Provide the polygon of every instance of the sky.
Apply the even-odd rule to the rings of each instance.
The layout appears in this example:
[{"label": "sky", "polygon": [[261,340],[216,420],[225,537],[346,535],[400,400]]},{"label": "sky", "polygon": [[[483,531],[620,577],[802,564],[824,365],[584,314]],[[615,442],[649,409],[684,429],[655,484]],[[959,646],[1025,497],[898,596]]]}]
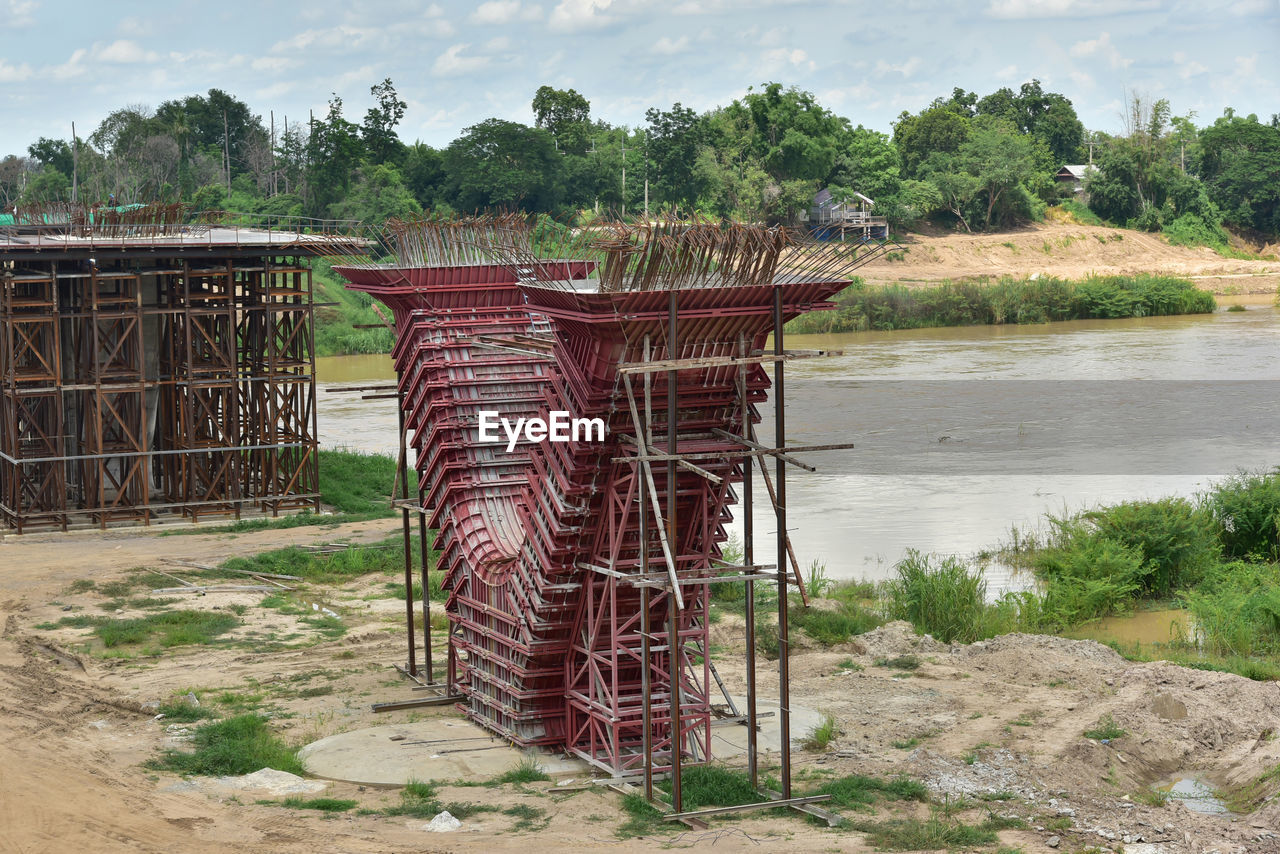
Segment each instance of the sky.
[{"label": "sky", "polygon": [[532,123],[530,100],[540,84],[576,89],[591,101],[592,116],[615,124],[642,125],[646,108],[681,103],[702,112],[727,103],[772,80],[813,92],[822,104],[855,124],[887,132],[901,111],[917,111],[957,86],[982,94],[1037,78],[1046,89],[1068,96],[1088,129],[1119,132],[1127,95],[1169,99],[1174,115],[1194,113],[1197,124],[1208,124],[1227,107],[1265,119],[1280,111],[1280,0],[978,0],[972,3],[913,0],[494,0],[478,3],[389,0],[259,0],[255,2],[0,0],[0,154],[20,154],[40,136],[69,139],[73,120],[84,138],[113,110],[129,105],[147,105],[219,88],[245,101],[266,122],[273,110],[277,128],[324,113],[334,92],[344,100],[346,118],[359,123],[372,102],[369,87],[389,77],[408,107],[399,131],[402,140],[444,146],[471,125],[491,117]]}]

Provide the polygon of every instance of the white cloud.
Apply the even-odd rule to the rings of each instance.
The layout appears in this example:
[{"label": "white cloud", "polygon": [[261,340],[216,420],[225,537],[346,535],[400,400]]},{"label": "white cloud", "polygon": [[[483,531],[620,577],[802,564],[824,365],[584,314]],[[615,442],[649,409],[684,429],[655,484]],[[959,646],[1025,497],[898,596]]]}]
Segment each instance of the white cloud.
[{"label": "white cloud", "polygon": [[471,21],[480,24],[492,25],[509,23],[518,19],[533,20],[541,17],[541,8],[532,5],[526,6],[519,0],[490,0],[477,7],[470,17]]},{"label": "white cloud", "polygon": [[1068,77],[1079,86],[1091,88],[1095,85],[1095,81],[1091,75],[1085,72],[1073,69],[1068,72]]},{"label": "white cloud", "polygon": [[1162,6],[1160,0],[991,0],[985,12],[988,17],[1003,19],[1027,19],[1069,17],[1085,17],[1157,10]]},{"label": "white cloud", "polygon": [[489,40],[484,46],[486,51],[495,52],[502,52],[510,49],[511,45],[511,39],[506,36],[500,36]]},{"label": "white cloud", "polygon": [[65,80],[80,76],[88,70],[83,61],[88,55],[88,51],[82,48],[74,51],[65,63],[52,67],[49,72],[56,80]]},{"label": "white cloud", "polygon": [[1275,7],[1274,0],[1240,0],[1231,6],[1229,10],[1231,14],[1238,16],[1243,16],[1260,15],[1266,12],[1270,6],[1274,11]]},{"label": "white cloud", "polygon": [[436,58],[432,70],[433,74],[440,76],[451,76],[469,73],[488,67],[490,61],[488,57],[480,56],[463,56],[461,52],[471,46],[465,42],[451,46]]},{"label": "white cloud", "polygon": [[11,65],[0,58],[0,83],[7,83],[24,81],[32,75],[32,69],[28,64],[24,63],[17,65]]},{"label": "white cloud", "polygon": [[650,52],[661,55],[673,55],[684,52],[688,49],[689,44],[689,40],[687,36],[682,36],[674,40],[667,36],[663,36],[651,46]]},{"label": "white cloud", "polygon": [[34,13],[40,4],[35,0],[7,0],[4,18],[7,27],[15,29],[28,27],[34,24]]},{"label": "white cloud", "polygon": [[330,28],[305,30],[273,45],[270,50],[277,53],[295,53],[310,49],[340,49],[353,51],[377,46],[384,31],[378,28],[358,27],[340,25]]},{"label": "white cloud", "polygon": [[292,57],[278,56],[266,56],[253,59],[250,64],[253,71],[268,72],[279,72],[296,67],[300,64],[300,61]]},{"label": "white cloud", "polygon": [[136,64],[156,61],[159,57],[155,52],[144,50],[138,43],[131,40],[120,39],[106,45],[95,44],[92,53],[93,58],[101,61],[122,64]]},{"label": "white cloud", "polygon": [[1016,65],[1012,64],[1000,69],[993,74],[996,79],[1004,81],[1016,79],[1018,75],[1018,70]]},{"label": "white cloud", "polygon": [[922,60],[918,57],[913,56],[901,63],[892,64],[881,60],[876,61],[875,70],[876,75],[881,77],[891,73],[899,74],[906,79],[910,77],[922,66]]},{"label": "white cloud", "polygon": [[612,22],[614,18],[604,13],[613,5],[613,0],[563,0],[552,10],[549,21],[552,30],[569,31],[604,26]]},{"label": "white cloud", "polygon": [[1181,79],[1185,80],[1208,71],[1207,67],[1199,62],[1190,58],[1185,52],[1179,51],[1173,54],[1173,59],[1178,67],[1178,74]]},{"label": "white cloud", "polygon": [[1079,42],[1073,45],[1070,50],[1070,55],[1078,57],[1086,57],[1096,55],[1107,60],[1113,69],[1128,68],[1134,60],[1123,56],[1112,42],[1109,32],[1103,32],[1098,38]]}]

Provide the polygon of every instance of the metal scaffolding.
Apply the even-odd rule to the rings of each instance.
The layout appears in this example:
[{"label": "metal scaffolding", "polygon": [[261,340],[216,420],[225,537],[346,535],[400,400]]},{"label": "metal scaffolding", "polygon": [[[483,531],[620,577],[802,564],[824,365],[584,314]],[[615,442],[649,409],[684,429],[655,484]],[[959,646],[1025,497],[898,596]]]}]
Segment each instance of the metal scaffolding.
[{"label": "metal scaffolding", "polygon": [[351,237],[301,227],[185,224],[173,205],[108,215],[71,209],[19,217],[19,224],[0,229],[0,517],[17,532],[85,524],[148,523],[160,515],[236,517],[249,510],[269,513],[319,507],[314,370],[314,303],[307,258],[335,244],[358,245]]},{"label": "metal scaffolding", "polygon": [[[787,609],[792,589],[806,597],[786,531],[786,465],[802,465],[793,454],[851,446],[786,447],[784,369],[787,360],[815,355],[783,350],[783,323],[803,312],[824,307],[848,282],[849,271],[886,250],[884,244],[846,248],[809,244],[783,229],[679,222],[573,231],[502,219],[391,224],[387,245],[412,248],[398,264],[349,263],[334,269],[393,308],[398,341],[395,354],[405,424],[413,433],[422,492],[411,508],[434,530],[447,595],[449,667],[441,699],[456,695],[468,717],[517,744],[558,746],[617,776],[643,775],[645,796],[654,799],[654,774],[672,775],[671,819],[700,821],[682,810],[681,765],[711,759],[711,729],[721,723],[747,726],[750,779],[759,787],[754,585],[777,585],[782,791],[762,792],[760,807],[785,805],[821,814],[811,799],[791,797]],[[744,582],[746,590],[747,708],[740,714],[710,662],[707,618],[712,583]],[[477,421],[481,409],[497,409],[511,420],[562,411],[606,422],[605,441],[518,442],[512,453],[479,437]],[[777,561],[757,564],[751,512],[752,466],[758,462],[777,521]],[[745,517],[744,561],[731,566],[721,558],[740,484]],[[776,430],[772,447],[757,441],[754,428],[771,383],[765,364],[772,365]],[[412,601],[406,603],[410,624],[408,673],[417,677]]]}]

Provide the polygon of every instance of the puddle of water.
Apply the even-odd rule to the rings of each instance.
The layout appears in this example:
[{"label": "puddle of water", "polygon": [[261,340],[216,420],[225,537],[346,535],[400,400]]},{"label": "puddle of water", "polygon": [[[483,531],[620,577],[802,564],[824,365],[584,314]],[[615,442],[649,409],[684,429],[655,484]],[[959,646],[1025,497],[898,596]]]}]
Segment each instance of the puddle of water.
[{"label": "puddle of water", "polygon": [[1170,797],[1179,800],[1191,811],[1204,814],[1219,815],[1228,812],[1226,805],[1215,795],[1213,787],[1199,777],[1189,774],[1176,774],[1167,781],[1153,786],[1155,791],[1168,793]]},{"label": "puddle of water", "polygon": [[1194,627],[1189,612],[1184,609],[1163,609],[1137,612],[1129,614],[1103,618],[1067,633],[1067,637],[1096,640],[1102,642],[1115,641],[1125,645],[1136,644],[1163,644],[1192,638]]}]

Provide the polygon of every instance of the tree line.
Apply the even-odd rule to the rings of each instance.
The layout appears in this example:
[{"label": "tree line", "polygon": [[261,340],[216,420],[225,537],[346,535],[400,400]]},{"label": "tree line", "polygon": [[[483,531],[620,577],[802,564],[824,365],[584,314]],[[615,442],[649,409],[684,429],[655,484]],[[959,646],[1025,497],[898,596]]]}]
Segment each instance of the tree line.
[{"label": "tree line", "polygon": [[915,113],[902,112],[889,135],[861,126],[821,105],[812,93],[771,81],[727,105],[702,114],[681,104],[649,109],[641,126],[614,125],[592,114],[589,100],[577,91],[541,86],[532,96],[533,126],[491,117],[466,129],[446,147],[404,142],[397,133],[407,107],[388,78],[370,88],[374,103],[359,123],[345,117],[343,99],[334,93],[325,115],[265,122],[244,101],[218,89],[149,107],[132,105],[114,111],[84,139],[42,139],[0,161],[0,206],[67,200],[74,190],[83,202],[183,201],[193,209],[378,222],[427,210],[466,211],[500,207],[565,216],[634,215],[663,208],[739,220],[795,223],[803,220],[817,190],[827,187],[838,201],[865,194],[896,229],[928,219],[968,231],[1000,228],[1041,218],[1049,204],[1077,204],[1074,190],[1053,178],[1063,164],[1093,164],[1084,185],[1091,213],[1113,223],[1164,232],[1181,241],[1225,245],[1224,225],[1270,237],[1280,233],[1280,117],[1238,116],[1229,108],[1211,124],[1197,127],[1194,114],[1174,116],[1167,101],[1132,98],[1120,132],[1086,131],[1069,98],[1032,81],[982,96],[957,88]]}]

